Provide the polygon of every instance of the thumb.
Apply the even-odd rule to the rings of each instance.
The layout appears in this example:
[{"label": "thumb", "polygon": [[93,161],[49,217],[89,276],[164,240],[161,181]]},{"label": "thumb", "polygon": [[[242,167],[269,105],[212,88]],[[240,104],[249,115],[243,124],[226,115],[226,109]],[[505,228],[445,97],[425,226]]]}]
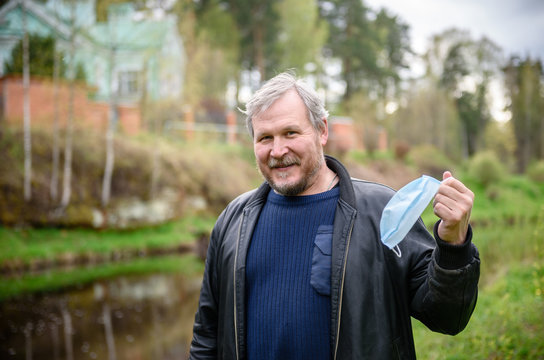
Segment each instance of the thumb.
[{"label": "thumb", "polygon": [[446,180],[448,178],[453,177],[450,171],[445,171],[443,174],[443,180]]}]

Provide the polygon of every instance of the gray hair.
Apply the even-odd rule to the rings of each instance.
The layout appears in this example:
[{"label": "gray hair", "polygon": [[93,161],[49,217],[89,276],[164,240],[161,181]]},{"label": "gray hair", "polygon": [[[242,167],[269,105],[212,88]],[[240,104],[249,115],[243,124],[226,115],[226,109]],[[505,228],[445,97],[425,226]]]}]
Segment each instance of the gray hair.
[{"label": "gray hair", "polygon": [[239,110],[246,115],[246,125],[250,135],[253,139],[254,135],[252,121],[253,117],[257,116],[266,110],[285,93],[292,89],[296,91],[305,105],[307,110],[308,118],[315,129],[320,131],[325,125],[323,119],[328,117],[328,112],[325,108],[323,102],[319,97],[314,89],[309,86],[304,80],[298,78],[291,72],[284,72],[277,75],[265,83],[252,97],[246,104],[246,111]]}]

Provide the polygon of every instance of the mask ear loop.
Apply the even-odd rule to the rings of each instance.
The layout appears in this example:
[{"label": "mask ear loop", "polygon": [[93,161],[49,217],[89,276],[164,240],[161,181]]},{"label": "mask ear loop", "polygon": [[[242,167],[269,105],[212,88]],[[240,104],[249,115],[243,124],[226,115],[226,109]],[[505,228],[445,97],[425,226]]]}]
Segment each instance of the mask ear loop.
[{"label": "mask ear loop", "polygon": [[395,247],[391,249],[397,256],[397,257],[401,258],[401,251],[399,246],[397,244]]}]

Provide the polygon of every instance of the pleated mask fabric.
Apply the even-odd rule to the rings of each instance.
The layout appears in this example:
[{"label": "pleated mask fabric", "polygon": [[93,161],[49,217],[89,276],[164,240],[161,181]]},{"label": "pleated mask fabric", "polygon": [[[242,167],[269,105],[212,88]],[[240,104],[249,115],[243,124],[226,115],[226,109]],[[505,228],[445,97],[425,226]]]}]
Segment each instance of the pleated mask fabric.
[{"label": "pleated mask fabric", "polygon": [[380,222],[380,233],[382,243],[395,252],[397,256],[401,257],[400,249],[397,245],[403,240],[430,202],[437,192],[441,182],[433,177],[424,175],[419,178],[414,180],[403,187],[391,198],[383,210]]}]

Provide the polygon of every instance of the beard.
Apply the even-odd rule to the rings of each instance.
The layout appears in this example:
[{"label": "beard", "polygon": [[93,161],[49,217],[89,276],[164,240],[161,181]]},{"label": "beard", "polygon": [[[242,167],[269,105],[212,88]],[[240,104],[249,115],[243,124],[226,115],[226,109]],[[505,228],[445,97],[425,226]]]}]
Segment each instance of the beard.
[{"label": "beard", "polygon": [[[308,166],[308,170],[303,173],[301,178],[297,181],[293,183],[285,183],[279,184],[274,181],[272,175],[262,170],[260,165],[258,165],[259,171],[271,187],[275,191],[279,194],[286,196],[296,196],[303,192],[311,185],[311,181],[313,180],[323,164],[323,154],[316,154],[317,156],[311,158]],[[269,169],[294,165],[295,166],[301,166],[301,160],[297,156],[288,154],[279,159],[273,158],[269,159],[266,165]],[[284,178],[288,176],[288,174],[281,174],[280,177]]]}]

